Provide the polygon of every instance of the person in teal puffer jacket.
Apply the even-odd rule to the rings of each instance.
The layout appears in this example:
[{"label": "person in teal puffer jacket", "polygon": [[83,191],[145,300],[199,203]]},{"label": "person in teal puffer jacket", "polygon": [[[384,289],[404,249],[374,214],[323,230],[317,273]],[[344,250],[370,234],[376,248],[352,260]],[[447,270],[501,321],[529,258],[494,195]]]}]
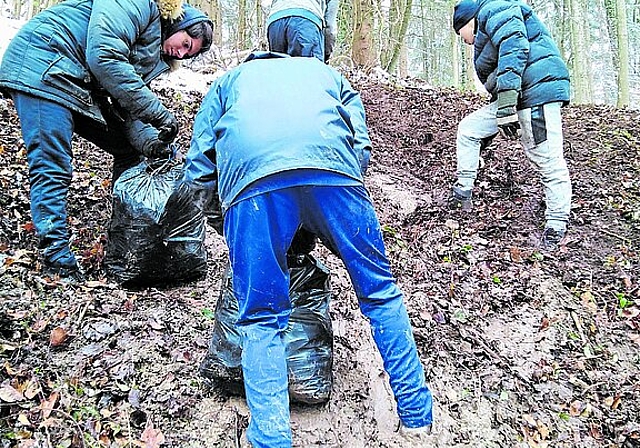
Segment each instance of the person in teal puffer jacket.
[{"label": "person in teal puffer jacket", "polygon": [[113,181],[126,169],[138,163],[142,157],[166,157],[170,155],[169,145],[177,135],[178,123],[173,115],[150,89],[149,83],[174,65],[176,60],[193,57],[209,49],[213,33],[213,24],[202,12],[178,0],[67,0],[41,12],[25,24],[12,39],[4,54],[0,68],[0,89],[12,98],[19,116],[29,169],[31,210],[33,222],[43,253],[45,274],[78,279],[82,277],[76,257],[71,251],[66,208],[67,195],[72,176],[72,137],[75,132],[114,156]]},{"label": "person in teal puffer jacket", "polygon": [[542,236],[542,249],[556,251],[565,237],[570,216],[572,190],[569,172],[563,154],[563,141],[561,108],[570,101],[570,84],[569,73],[556,45],[547,29],[531,7],[519,0],[461,0],[454,8],[453,27],[467,45],[474,45],[474,66],[479,79],[491,96],[491,103],[465,117],[459,125],[457,139],[457,181],[452,189],[451,205],[465,209],[470,209],[473,187],[477,174],[481,148],[487,145],[501,129],[508,138],[521,140],[526,155],[540,171],[546,199],[545,227]]},{"label": "person in teal puffer jacket", "polygon": [[195,118],[191,146],[186,156],[185,181],[200,189],[217,191],[222,203],[224,235],[229,250],[233,287],[239,306],[237,326],[242,342],[242,368],[247,401],[251,414],[247,437],[253,448],[290,448],[292,444],[289,411],[288,379],[283,333],[287,328],[291,309],[287,252],[298,229],[304,227],[317,236],[341,258],[350,276],[362,313],[368,320],[397,404],[397,412],[403,438],[416,442],[426,438],[432,422],[432,398],[417,351],[402,293],[393,277],[385,251],[382,230],[363,180],[368,165],[371,148],[364,109],[359,95],[339,72],[313,57],[292,57],[278,53],[254,53],[243,63],[214,81]]}]

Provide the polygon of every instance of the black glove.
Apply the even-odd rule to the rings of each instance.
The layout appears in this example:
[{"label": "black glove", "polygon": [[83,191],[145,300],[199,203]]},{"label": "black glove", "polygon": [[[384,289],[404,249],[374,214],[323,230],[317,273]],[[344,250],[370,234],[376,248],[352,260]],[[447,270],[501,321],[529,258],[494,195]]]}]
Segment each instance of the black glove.
[{"label": "black glove", "polygon": [[190,182],[190,188],[192,191],[194,196],[194,200],[198,206],[202,210],[207,222],[220,236],[224,236],[223,228],[224,220],[218,193],[215,189],[207,188],[196,182]]},{"label": "black glove", "polygon": [[142,149],[143,155],[151,159],[166,159],[170,158],[173,154],[173,149],[169,143],[162,141],[158,139],[149,139],[144,145]]},{"label": "black glove", "polygon": [[179,126],[177,120],[171,112],[166,109],[165,108],[161,115],[155,120],[151,124],[159,131],[158,138],[159,140],[166,143],[171,143],[176,137],[178,133]]},{"label": "black glove", "polygon": [[515,90],[506,90],[498,93],[497,102],[498,108],[496,116],[498,126],[506,137],[510,139],[518,139],[520,136],[520,126],[516,109],[518,97],[518,92]]}]

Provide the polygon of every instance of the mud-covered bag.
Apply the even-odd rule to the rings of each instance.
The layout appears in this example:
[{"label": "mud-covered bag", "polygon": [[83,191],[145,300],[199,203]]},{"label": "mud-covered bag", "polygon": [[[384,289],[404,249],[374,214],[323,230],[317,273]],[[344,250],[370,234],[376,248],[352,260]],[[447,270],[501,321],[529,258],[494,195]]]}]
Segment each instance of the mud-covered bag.
[{"label": "mud-covered bag", "polygon": [[147,286],[192,280],[206,275],[207,253],[204,243],[205,235],[205,223],[202,209],[190,184],[181,182],[183,171],[183,165],[175,161],[145,161],[125,171],[115,183],[113,189],[112,214],[105,253],[106,274],[125,286]]},{"label": "mud-covered bag", "polygon": [[[290,297],[292,304],[292,310],[284,337],[288,369],[290,401],[311,404],[322,403],[328,401],[332,388],[333,336],[329,311],[329,305],[331,297],[330,270],[309,254],[288,257],[290,272]],[[238,316],[238,303],[232,289],[232,275],[228,267],[223,280],[223,285],[214,315],[214,327],[207,354],[200,367],[200,374],[213,385],[224,388],[232,393],[244,394],[241,361],[241,343],[239,333],[235,326]]]}]

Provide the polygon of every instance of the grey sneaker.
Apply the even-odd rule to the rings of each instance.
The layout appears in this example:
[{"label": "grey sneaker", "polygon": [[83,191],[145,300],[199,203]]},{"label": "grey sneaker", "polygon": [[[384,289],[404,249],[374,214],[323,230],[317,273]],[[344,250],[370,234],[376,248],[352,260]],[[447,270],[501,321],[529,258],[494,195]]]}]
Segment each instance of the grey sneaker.
[{"label": "grey sneaker", "polygon": [[541,244],[542,249],[550,252],[554,252],[558,250],[560,246],[562,241],[566,235],[566,230],[557,230],[550,227],[546,227],[542,235],[542,239]]},{"label": "grey sneaker", "polygon": [[454,210],[470,211],[472,208],[472,190],[463,190],[459,185],[454,185],[451,191],[451,195],[448,202],[449,209]]}]

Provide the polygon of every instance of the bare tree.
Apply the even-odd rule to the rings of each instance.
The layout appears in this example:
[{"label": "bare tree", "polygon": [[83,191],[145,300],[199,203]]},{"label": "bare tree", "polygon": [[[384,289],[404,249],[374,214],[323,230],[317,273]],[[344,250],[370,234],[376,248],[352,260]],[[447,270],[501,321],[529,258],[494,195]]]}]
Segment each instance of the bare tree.
[{"label": "bare tree", "polygon": [[387,38],[381,56],[382,67],[389,71],[393,71],[397,65],[402,52],[405,47],[405,39],[409,23],[411,18],[412,4],[412,0],[391,0],[388,17],[387,30]]},{"label": "bare tree", "polygon": [[572,83],[575,102],[581,104],[592,102],[592,96],[588,53],[586,49],[589,47],[589,35],[586,31],[588,21],[586,19],[584,0],[570,0],[569,3],[571,21],[570,19],[571,52],[570,65],[572,76]]},{"label": "bare tree", "polygon": [[373,0],[353,0],[353,29],[352,52],[352,59],[355,65],[363,68],[366,70],[370,70],[378,65],[378,55],[375,47],[374,32],[374,4]]}]

